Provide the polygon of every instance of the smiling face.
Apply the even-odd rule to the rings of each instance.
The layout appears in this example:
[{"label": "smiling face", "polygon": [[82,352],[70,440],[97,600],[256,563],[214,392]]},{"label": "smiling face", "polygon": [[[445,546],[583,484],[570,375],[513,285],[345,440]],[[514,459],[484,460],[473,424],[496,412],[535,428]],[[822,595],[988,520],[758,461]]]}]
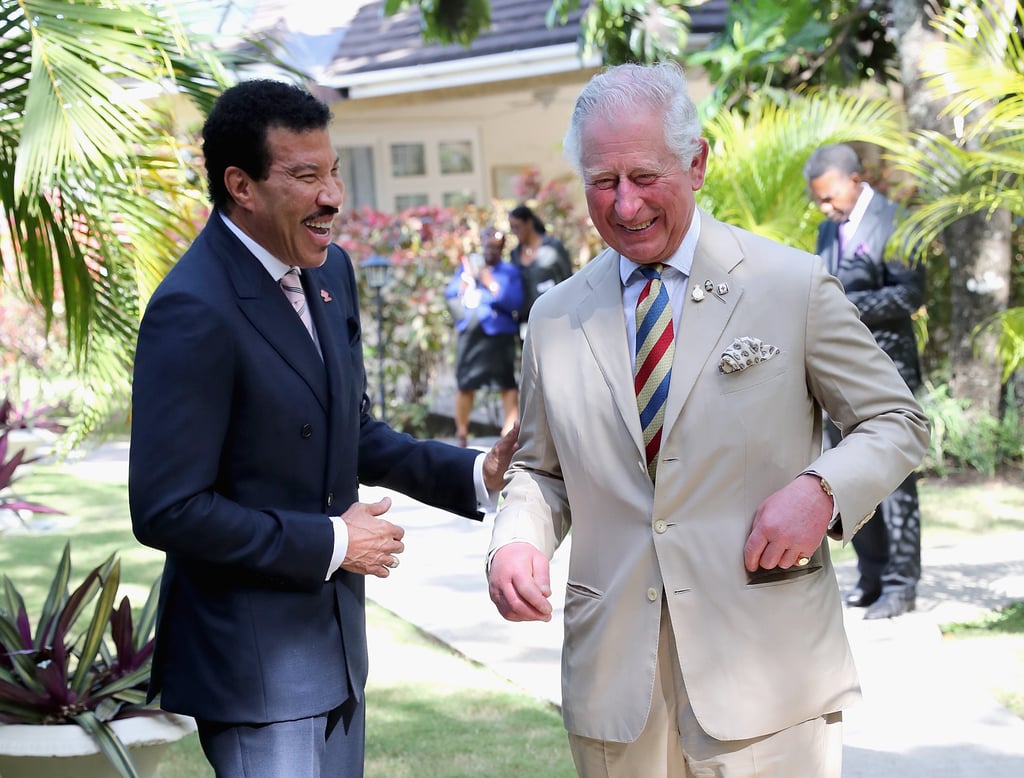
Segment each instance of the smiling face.
[{"label": "smiling face", "polygon": [[254,180],[238,167],[229,167],[225,173],[225,181],[234,202],[229,215],[240,228],[277,258],[289,265],[304,268],[317,267],[325,261],[333,233],[332,227],[344,201],[344,186],[338,174],[338,160],[327,130],[294,131],[272,126],[267,133],[267,145],[272,159],[267,179]]},{"label": "smiling face", "polygon": [[695,206],[695,192],[703,186],[708,152],[707,142],[701,138],[698,152],[688,165],[682,163],[665,144],[660,110],[639,109],[612,121],[597,115],[588,120],[581,133],[581,170],[590,216],[601,237],[619,253],[640,264],[663,262],[676,252],[690,226]]},{"label": "smiling face", "polygon": [[834,222],[842,223],[848,219],[858,200],[862,189],[860,175],[856,173],[846,174],[836,168],[830,168],[825,173],[807,183],[809,192],[821,213]]}]

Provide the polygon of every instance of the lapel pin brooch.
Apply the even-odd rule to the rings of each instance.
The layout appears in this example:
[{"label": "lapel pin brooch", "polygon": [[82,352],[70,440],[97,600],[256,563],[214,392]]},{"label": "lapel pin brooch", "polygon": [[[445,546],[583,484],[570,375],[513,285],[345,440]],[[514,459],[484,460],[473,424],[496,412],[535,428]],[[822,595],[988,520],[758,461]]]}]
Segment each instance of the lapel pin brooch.
[{"label": "lapel pin brooch", "polygon": [[331,302],[332,298],[327,290],[320,289],[320,295],[325,302]]},{"label": "lapel pin brooch", "polygon": [[723,304],[726,301],[721,296],[729,293],[729,284],[720,284],[716,287],[712,279],[708,278],[701,289],[699,285],[694,288],[690,295],[695,302],[699,302],[705,298],[705,292],[714,295],[716,300]]}]

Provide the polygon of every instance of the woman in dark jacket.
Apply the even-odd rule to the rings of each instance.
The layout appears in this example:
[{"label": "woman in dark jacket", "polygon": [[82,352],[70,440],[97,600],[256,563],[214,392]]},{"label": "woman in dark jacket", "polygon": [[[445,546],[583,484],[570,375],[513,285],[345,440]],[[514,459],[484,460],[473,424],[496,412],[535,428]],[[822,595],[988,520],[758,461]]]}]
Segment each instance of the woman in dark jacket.
[{"label": "woman in dark jacket", "polygon": [[538,296],[572,274],[573,270],[566,248],[558,239],[548,235],[543,221],[526,205],[519,205],[509,213],[510,230],[518,240],[517,246],[511,251],[511,263],[517,267],[522,275],[524,300],[519,312],[520,336],[525,339],[526,327],[530,310]]}]

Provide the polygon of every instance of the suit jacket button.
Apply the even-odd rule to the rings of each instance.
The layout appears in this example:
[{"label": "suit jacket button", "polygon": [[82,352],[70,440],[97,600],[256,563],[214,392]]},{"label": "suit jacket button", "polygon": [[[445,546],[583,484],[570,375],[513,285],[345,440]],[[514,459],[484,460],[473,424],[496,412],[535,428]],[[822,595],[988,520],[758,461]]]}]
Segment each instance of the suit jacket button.
[{"label": "suit jacket button", "polygon": [[647,597],[650,602],[655,602],[658,598],[658,591],[652,587],[647,590]]},{"label": "suit jacket button", "polygon": [[329,492],[326,499],[326,503],[328,507],[331,507],[333,503],[333,492]]},{"label": "suit jacket button", "polygon": [[304,424],[301,429],[300,434],[303,439],[308,439],[312,437],[313,431],[313,427],[309,424]]},{"label": "suit jacket button", "polygon": [[667,527],[667,523],[663,520],[657,520],[654,524],[654,529],[657,534],[662,534],[666,531]]}]

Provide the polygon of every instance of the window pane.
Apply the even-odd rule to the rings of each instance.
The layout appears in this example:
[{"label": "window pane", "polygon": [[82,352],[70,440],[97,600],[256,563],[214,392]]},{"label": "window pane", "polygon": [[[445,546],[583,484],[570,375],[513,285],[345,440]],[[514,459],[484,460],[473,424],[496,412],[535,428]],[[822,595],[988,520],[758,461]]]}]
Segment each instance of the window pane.
[{"label": "window pane", "polygon": [[492,185],[495,196],[501,200],[515,200],[520,199],[518,186],[525,173],[531,168],[528,164],[514,166],[496,166],[492,168]]},{"label": "window pane", "polygon": [[449,141],[439,143],[440,168],[442,174],[465,174],[473,172],[472,142],[468,141]]},{"label": "window pane", "polygon": [[424,145],[420,143],[409,143],[407,144],[390,144],[391,153],[392,175],[396,177],[421,176],[426,174]]},{"label": "window pane", "polygon": [[346,194],[345,209],[369,208],[376,208],[376,196],[373,159],[373,148],[369,146],[361,147],[344,147],[338,150],[339,158],[339,172],[345,186]]},{"label": "window pane", "polygon": [[467,190],[453,192],[446,192],[442,194],[443,205],[446,207],[452,207],[466,205],[475,203],[475,197],[474,192]]},{"label": "window pane", "polygon": [[428,196],[425,194],[403,194],[395,196],[395,210],[400,211],[415,207],[428,205]]}]

